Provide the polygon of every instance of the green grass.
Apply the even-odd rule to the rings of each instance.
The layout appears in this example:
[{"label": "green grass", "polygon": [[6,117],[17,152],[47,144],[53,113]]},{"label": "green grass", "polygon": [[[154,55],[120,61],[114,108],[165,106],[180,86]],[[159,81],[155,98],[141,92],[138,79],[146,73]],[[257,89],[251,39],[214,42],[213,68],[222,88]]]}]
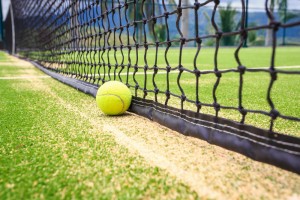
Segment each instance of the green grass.
[{"label": "green grass", "polygon": [[[80,53],[74,52],[70,54],[64,54],[60,56],[53,57],[50,53],[45,52],[46,58],[52,57],[55,60],[71,61],[80,59],[90,63],[110,63],[113,70],[115,64],[121,64],[124,57],[123,64],[127,65],[129,63],[128,54],[128,50],[123,50],[123,57],[120,50],[116,51],[116,58],[115,53],[112,49],[111,51],[106,51],[102,57],[102,53],[94,52],[89,53],[83,52]],[[248,68],[269,67],[271,62],[271,48],[263,47],[255,47],[251,48],[243,48],[240,50],[239,57],[242,64]],[[300,50],[300,47],[279,47],[276,49],[275,66],[300,66],[300,59],[298,55]],[[172,68],[177,68],[179,61],[179,48],[170,48],[167,53],[165,51],[166,47],[162,47],[158,50],[157,63],[157,67],[165,68],[167,65],[165,58],[165,52],[167,56],[167,60]],[[235,48],[228,48],[220,47],[217,60],[219,69],[223,69],[236,68],[238,65],[234,56]],[[215,48],[202,48],[197,58],[197,63],[196,67],[200,70],[214,70],[214,60]],[[182,52],[182,65],[188,69],[194,69],[193,61],[197,51],[197,48],[184,48]],[[134,48],[130,53],[131,65],[133,67],[137,63],[140,68],[145,66],[144,58],[145,50],[142,46],[137,53]],[[146,57],[147,63],[149,67],[154,67],[156,51],[151,47],[147,52]],[[77,69],[82,72],[84,67],[85,67],[86,72],[90,73],[90,67],[81,65],[81,69]],[[71,66],[67,69],[65,65],[61,66],[58,68],[69,70],[79,66]],[[138,63],[136,57],[136,52],[138,56]],[[33,58],[36,53],[32,53]],[[120,67],[116,70],[119,71]],[[140,71],[144,71],[141,68]],[[98,68],[95,69],[97,72]]]},{"label": "green grass", "polygon": [[[299,75],[289,75],[279,74],[271,93],[271,97],[277,109],[281,114],[291,116],[300,116],[300,91],[298,87],[300,83]],[[270,111],[270,107],[266,99],[267,91],[271,79],[269,74],[264,72],[255,72],[257,73],[246,72],[244,76],[243,97],[243,104],[244,108],[254,110],[261,110]],[[224,106],[229,106],[238,107],[239,73],[229,73],[223,75],[216,94],[218,102]],[[242,49],[240,59],[245,66],[250,68],[261,67],[265,67],[269,66],[270,52],[270,48],[249,48]],[[300,48],[285,48],[277,48],[276,66],[300,66],[300,58],[296,55],[300,52]],[[199,80],[199,98],[202,103],[213,104],[213,98],[212,93],[216,78],[214,74],[202,75]],[[192,100],[196,100],[196,79],[194,75],[184,71],[179,83],[188,99]],[[275,122],[275,131],[300,137],[300,127],[299,123],[280,119]],[[233,56],[234,48],[221,48],[219,55],[219,65],[221,69],[235,68],[236,65]],[[269,124],[270,118],[266,116],[254,114],[248,114],[246,118],[246,123],[254,125],[265,129],[269,129]],[[213,49],[203,49],[202,54],[200,53],[199,60],[201,56],[205,60],[196,62],[206,70],[213,70]],[[221,109],[220,116],[237,121],[241,121],[241,115],[236,111],[227,110]],[[170,74],[170,91],[175,94],[181,95],[180,89],[177,85],[177,80],[178,74]],[[166,75],[160,74],[156,76],[155,82],[161,91],[166,91]],[[154,90],[152,83],[152,76],[150,72],[147,76],[146,89]],[[175,107],[180,107],[180,100],[176,97],[171,97],[170,104]],[[144,86],[144,75],[137,75],[136,79],[142,89]],[[209,107],[204,107],[201,111],[202,113],[211,114],[215,113],[214,109]],[[183,108],[191,110],[196,110],[196,106],[189,103],[185,103]],[[194,57],[191,52],[195,49],[187,49],[186,62]],[[161,103],[165,103],[165,95],[162,94],[158,97]],[[149,93],[147,98],[154,99],[153,93]],[[174,60],[178,57],[175,53],[171,56],[175,56],[169,60]],[[130,78],[130,84],[135,85],[131,76]],[[299,70],[299,68],[294,69],[282,69],[285,70]],[[143,93],[141,91],[138,96],[142,97]]]},{"label": "green grass", "polygon": [[5,52],[1,51],[0,52],[0,62],[10,61],[9,60],[9,58],[7,57]]},{"label": "green grass", "polygon": [[[111,135],[95,128],[87,119],[73,113],[72,110],[66,108],[66,104],[77,104],[82,98],[89,99],[93,102],[92,98],[76,91],[54,80],[36,81],[28,79],[22,80],[0,80],[0,161],[0,199],[111,199],[140,199],[147,198],[168,199],[174,197],[181,199],[192,199],[197,198],[196,193],[161,169],[149,165],[143,159],[117,143]],[[14,67],[16,76],[22,75],[22,72],[18,73],[18,68]],[[42,73],[31,69],[34,75],[43,75]],[[99,119],[99,124],[105,124],[104,120]],[[45,83],[49,84],[51,88],[46,87]],[[63,92],[68,96],[61,97]],[[8,74],[0,74],[1,77]]]},{"label": "green grass", "polygon": [[[300,83],[299,75],[289,75],[279,74],[277,79],[271,92],[271,96],[276,108],[281,114],[296,117],[300,117],[300,91],[298,87]],[[246,72],[244,76],[243,97],[242,104],[244,108],[252,110],[263,110],[269,112],[271,109],[267,101],[267,90],[271,79],[269,73],[263,72]],[[229,106],[238,107],[239,73],[232,73],[223,74],[216,94],[218,103],[224,106]],[[99,77],[97,73],[100,72],[100,78],[107,80],[112,79],[120,79],[113,76],[116,69],[116,76],[121,69],[113,67],[116,63],[120,64],[123,60],[120,51],[117,51],[115,61],[114,51],[105,52],[104,60],[107,65],[108,57],[112,67],[108,75],[108,69],[103,67],[99,68],[82,65],[60,66],[61,71],[76,71],[82,73],[91,74],[96,73],[96,77]],[[271,60],[271,47],[258,47],[254,48],[241,48],[239,56],[241,63],[248,68],[258,68],[262,67],[269,68]],[[300,66],[299,47],[278,47],[276,50],[275,67],[292,67],[281,69],[288,71],[292,70],[299,71]],[[202,75],[199,80],[199,99],[202,103],[213,104],[213,99],[212,92],[216,79],[214,74]],[[236,69],[237,63],[234,57],[235,48],[227,48],[221,47],[218,54],[218,69]],[[196,76],[188,72],[184,72],[179,82],[185,93],[188,99],[195,101],[196,97]],[[200,70],[214,70],[214,48],[202,48],[198,57],[196,67]],[[154,91],[154,87],[152,82],[153,70],[148,70],[146,78],[143,74],[144,69],[139,69],[135,78],[140,88],[138,92],[138,97],[143,97],[142,89],[145,87],[147,90]],[[279,119],[275,123],[275,131],[282,133],[299,136],[300,123]],[[249,113],[246,118],[246,123],[254,125],[265,129],[269,128],[270,117],[264,115],[250,114]],[[98,63],[99,57],[99,53],[81,53],[79,54],[73,53],[56,58],[64,60],[71,60],[77,56],[83,59],[87,62]],[[196,52],[196,48],[185,48],[182,54],[182,65],[186,68],[191,70],[194,68],[193,62]],[[172,68],[177,68],[179,60],[179,48],[170,48],[167,54],[167,59]],[[176,95],[181,95],[180,89],[177,84],[178,70],[176,70],[170,76],[170,92]],[[237,121],[240,121],[242,116],[236,111],[222,109],[219,116]],[[167,88],[166,74],[159,74],[154,78],[158,88],[161,92],[165,92]],[[166,68],[165,53],[165,48],[161,47],[158,53],[158,67]],[[146,55],[149,67],[154,66],[155,49],[149,49]],[[145,51],[142,47],[138,52],[138,66],[143,68]],[[175,107],[180,107],[180,99],[176,97],[172,96],[168,105]],[[128,82],[132,87],[136,85],[132,74],[134,70],[131,66]],[[209,107],[203,107],[201,112],[207,114],[215,114],[214,108]],[[189,103],[185,103],[183,108],[196,111],[196,106]],[[133,50],[130,55],[132,67],[136,61],[136,52]],[[126,82],[126,76],[127,66],[120,75],[122,82]],[[164,94],[159,94],[158,99],[160,103],[165,103],[166,98]],[[127,56],[128,51],[124,49],[124,64],[128,64]],[[154,100],[154,93],[149,92],[147,98]],[[147,77],[146,85],[144,82]],[[131,88],[133,93],[135,89]]]},{"label": "green grass", "polygon": [[[276,107],[282,114],[292,116],[300,116],[300,109],[298,105],[300,104],[300,92],[298,88],[300,81],[297,75],[279,75],[277,80],[274,85],[271,95],[273,101]],[[246,73],[244,76],[243,99],[243,105],[246,109],[270,111],[270,107],[266,99],[267,91],[270,80],[269,74],[265,73]],[[239,78],[237,74],[232,73],[223,75],[221,82],[216,92],[217,100],[222,106],[229,106],[238,107],[238,100]],[[199,85],[199,98],[202,103],[206,103],[213,104],[212,90],[217,78],[213,75],[205,75],[200,78]],[[188,99],[195,100],[196,92],[195,82],[196,80],[194,76],[187,74],[181,78],[180,84],[184,91]],[[282,132],[288,134],[299,136],[299,123],[283,120],[278,120],[276,123],[276,131]],[[249,114],[246,118],[246,123],[255,125],[267,129],[269,124],[269,117],[256,114]],[[234,120],[240,121],[241,115],[236,111],[232,111],[221,109],[220,116]],[[171,83],[170,92],[177,94],[181,94],[176,82],[177,76],[175,73],[170,76]],[[162,91],[166,91],[166,85],[165,76],[159,75],[156,82],[158,86]],[[179,107],[180,100],[176,97],[171,97],[170,106]],[[204,107],[201,111],[203,113],[214,114],[214,108]],[[185,109],[196,110],[196,106],[185,101],[184,106]],[[165,103],[165,95],[162,93],[159,97],[159,103]],[[140,85],[143,86],[143,76],[138,76],[137,79]],[[147,98],[154,100],[154,95],[150,92]],[[142,97],[142,92],[140,92],[138,96]]]},{"label": "green grass", "polygon": [[[295,174],[264,164],[253,161],[235,153],[227,151],[199,140],[178,136],[169,130],[130,114],[119,117],[106,117],[97,109],[93,98],[77,91],[53,79],[25,79],[0,80],[0,199],[179,199],[209,199],[209,196],[198,194],[191,189],[190,185],[179,180],[177,176],[150,163],[133,150],[117,141],[113,135],[103,129],[106,124],[116,126],[134,141],[141,141],[145,140],[145,144],[159,156],[164,156],[177,165],[178,169],[188,173],[193,173],[195,178],[200,178],[202,185],[212,188],[214,192],[221,194],[220,199],[226,199],[234,197],[238,199],[246,198],[255,194],[257,199],[283,199],[291,197],[299,198],[299,177]],[[274,87],[274,92],[279,92],[283,95],[273,97],[281,110],[298,116],[299,92],[294,84],[300,83],[287,75],[282,75]],[[269,79],[267,74],[262,73],[254,77],[246,72],[245,79],[253,88],[245,88],[245,99],[251,98],[244,103],[253,107],[263,108],[267,106],[264,99],[265,80]],[[221,102],[236,105],[236,94],[237,77],[230,75],[223,75],[228,84],[220,85],[218,92],[218,98]],[[45,75],[38,70],[30,66],[25,65],[16,67],[0,65],[0,77],[15,77],[27,75],[38,76]],[[215,82],[215,77],[211,75],[201,77],[201,96],[204,101],[211,102],[211,83]],[[193,96],[194,88],[190,86],[194,81],[193,76],[185,74],[181,83],[189,96]],[[300,126],[295,123],[294,127],[283,121],[280,128],[297,136]],[[262,126],[268,121],[253,115],[252,121],[258,126]],[[164,79],[165,75],[159,75],[157,81],[162,88],[165,84]],[[227,117],[238,118],[238,114],[229,112]],[[171,103],[178,106],[178,101],[172,97]],[[171,74],[172,81],[176,79],[177,74]],[[171,90],[178,92],[178,88],[173,85]],[[146,128],[135,128],[137,123]],[[136,77],[142,82],[143,74]],[[184,105],[190,108],[194,105]],[[261,95],[258,91],[263,88]],[[258,92],[257,96],[253,97]]]}]

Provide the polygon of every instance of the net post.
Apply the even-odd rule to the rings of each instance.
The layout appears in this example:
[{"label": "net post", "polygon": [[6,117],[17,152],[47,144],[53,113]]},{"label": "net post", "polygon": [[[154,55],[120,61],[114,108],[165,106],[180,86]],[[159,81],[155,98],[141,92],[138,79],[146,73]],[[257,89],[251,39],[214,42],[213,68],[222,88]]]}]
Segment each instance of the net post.
[{"label": "net post", "polygon": [[0,38],[0,42],[3,43],[4,38],[3,33],[3,23],[2,8],[2,1],[0,1],[0,34],[1,34]]},{"label": "net post", "polygon": [[[285,46],[286,44],[286,29],[287,28],[283,27],[283,32],[282,41],[282,45]],[[287,19],[287,5],[285,5],[283,9],[284,9],[284,13],[283,22],[286,23]]]},{"label": "net post", "polygon": [[[248,27],[248,10],[249,0],[246,0],[245,11],[245,29],[249,28]],[[247,42],[248,36],[246,35],[243,47],[248,47]]]},{"label": "net post", "polygon": [[[167,9],[165,3],[170,1],[162,1],[164,12],[157,15],[147,16],[147,0],[126,0],[124,5],[121,1],[101,0],[51,0],[45,1],[27,0],[31,2],[26,9],[22,9],[27,1],[21,0],[13,0],[13,6],[16,17],[16,45],[20,55],[36,62],[37,67],[57,79],[79,90],[89,94],[95,95],[100,83],[104,83],[111,79],[116,80],[117,71],[121,82],[120,74],[124,66],[123,61],[127,62],[126,83],[135,93],[130,111],[148,118],[183,134],[199,138],[211,143],[242,154],[256,160],[271,164],[300,174],[300,138],[277,133],[276,118],[300,122],[300,117],[286,116],[281,111],[280,107],[272,96],[274,85],[278,74],[287,74],[300,75],[300,71],[286,71],[275,68],[276,30],[300,25],[300,20],[294,23],[282,24],[276,21],[267,6],[270,0],[266,0],[266,11],[270,22],[264,26],[248,28],[248,0],[242,0],[242,18],[239,30],[233,31],[222,31],[218,26],[216,14],[220,0],[213,0],[202,3],[196,3],[200,0],[194,0],[194,5],[181,6],[181,0],[176,8]],[[270,68],[255,68],[249,64],[244,64],[244,59],[239,54],[241,47],[247,44],[247,32],[252,31],[273,30],[273,42]],[[244,74],[255,76],[259,72],[268,73],[271,77],[267,91],[267,102],[272,110],[260,109],[253,109],[243,98],[245,88],[255,82],[255,78],[248,81]],[[222,60],[222,47],[220,42],[223,38],[241,35],[235,54],[235,60],[238,65],[230,64],[231,69],[226,69]],[[215,4],[213,8],[210,21],[215,33],[205,35],[199,34],[200,26],[197,9],[212,2]],[[182,20],[182,10],[187,11],[194,8],[195,17],[195,36],[183,34],[179,24]],[[151,41],[146,34],[146,25],[159,19],[163,25],[166,39]],[[214,55],[208,59],[212,62],[207,64],[210,68],[206,70],[206,65],[201,56],[197,59],[204,39],[215,39]],[[261,128],[254,123],[247,124],[252,114],[265,117],[271,120],[269,130]],[[238,96],[227,98],[222,96],[222,85],[226,83],[232,84],[231,80],[235,81],[233,85],[238,91]],[[197,51],[194,57],[194,68],[192,69],[192,59],[188,57],[190,53],[184,46],[193,41],[197,42]],[[127,31],[127,45],[123,46],[120,36],[120,45],[116,39],[117,32],[121,34],[125,27]],[[123,48],[128,49],[128,60],[118,59],[116,51],[121,52]],[[236,112],[240,120],[225,118],[223,114],[228,111]],[[91,69],[98,65],[97,86],[92,78]],[[150,47],[155,47],[155,62],[152,68],[150,51]],[[178,46],[180,41],[180,53],[178,58],[171,47]],[[142,57],[138,50],[145,47],[144,64],[140,62]],[[97,21],[98,33],[92,33],[92,26]],[[122,15],[117,11],[123,9],[125,21],[121,21]],[[153,72],[152,80],[153,88],[150,84],[149,75]],[[74,68],[65,69],[65,65],[75,65]],[[99,42],[97,46],[91,45],[95,40]],[[205,81],[214,75],[208,85]],[[151,100],[151,93],[155,95],[155,101]],[[196,105],[196,112],[189,107]],[[41,16],[51,10],[49,16]],[[138,12],[144,13],[141,20]],[[157,78],[156,74],[162,74],[161,79]],[[191,87],[193,83],[191,79],[196,84],[195,88]],[[206,84],[211,88],[206,92]],[[180,33],[180,39],[174,34]],[[234,76],[233,80],[226,74]],[[228,93],[234,90],[223,90]],[[65,8],[72,12],[71,16]],[[96,53],[92,60],[92,52]],[[72,49],[73,41],[76,48]],[[160,47],[161,55],[157,54]],[[240,85],[237,89],[236,81]],[[143,25],[144,29],[138,28]],[[187,58],[189,62],[184,63]]]},{"label": "net post", "polygon": [[14,55],[16,53],[15,46],[15,24],[14,20],[13,7],[11,2],[10,4],[10,8],[11,20],[12,36],[12,52],[10,52]]}]

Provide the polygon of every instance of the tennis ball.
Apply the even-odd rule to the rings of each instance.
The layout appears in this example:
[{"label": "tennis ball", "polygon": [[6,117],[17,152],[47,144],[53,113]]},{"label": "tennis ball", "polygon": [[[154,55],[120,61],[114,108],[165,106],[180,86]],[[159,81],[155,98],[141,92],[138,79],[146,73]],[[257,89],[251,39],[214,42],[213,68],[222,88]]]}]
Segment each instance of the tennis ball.
[{"label": "tennis ball", "polygon": [[110,81],[105,83],[101,86],[100,87],[97,92],[96,99],[97,104],[101,111],[107,115],[119,115],[124,113],[129,107],[131,103],[132,96],[131,92],[127,86],[121,82],[117,81]]}]

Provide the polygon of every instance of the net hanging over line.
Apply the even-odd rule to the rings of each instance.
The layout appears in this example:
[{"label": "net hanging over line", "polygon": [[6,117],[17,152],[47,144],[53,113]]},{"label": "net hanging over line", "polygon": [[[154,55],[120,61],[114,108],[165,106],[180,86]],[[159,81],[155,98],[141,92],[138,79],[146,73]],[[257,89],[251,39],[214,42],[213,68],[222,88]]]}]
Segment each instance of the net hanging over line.
[{"label": "net hanging over line", "polygon": [[[218,10],[222,9],[218,0],[198,1],[180,1],[176,4],[169,5],[170,1],[160,0],[22,0],[12,0],[12,4],[15,15],[16,31],[16,47],[18,55],[31,61],[42,70],[57,79],[85,92],[95,96],[97,88],[107,81],[118,80],[126,84],[133,92],[134,96],[131,111],[149,118],[184,134],[200,138],[212,143],[243,154],[253,159],[271,164],[300,174],[300,138],[278,133],[274,128],[274,124],[278,119],[299,124],[300,120],[299,116],[287,115],[276,107],[273,98],[274,85],[280,75],[288,75],[295,79],[299,79],[300,71],[276,68],[275,63],[277,44],[277,30],[300,27],[300,20],[283,23],[279,21],[270,7],[268,0],[265,1],[265,16],[269,21],[264,25],[247,27],[246,5],[244,0],[240,1],[239,23],[236,30],[227,32],[222,30],[219,25],[219,15]],[[267,31],[271,32],[270,62],[268,68],[259,68],[245,65],[241,58],[242,48],[245,43],[250,32]],[[262,109],[253,109],[245,104],[245,88],[249,82],[258,81],[254,78],[262,74],[266,75],[267,79],[264,95],[267,102],[267,107],[257,106]],[[237,65],[224,68],[219,64],[221,55],[222,45],[229,39],[234,37],[237,44],[231,56]],[[221,85],[226,83],[235,85],[237,90],[225,92],[235,94],[234,103],[219,100],[223,97],[217,94],[224,89]],[[261,116],[269,120],[267,129],[245,123],[250,115]],[[204,43],[211,40],[214,46],[212,59],[209,68],[201,62],[207,58],[201,56],[207,49]],[[210,15],[207,19],[211,31],[202,31],[200,25],[203,19],[202,11],[208,8],[205,13]],[[224,117],[222,112],[231,114],[235,112],[235,120]],[[191,22],[194,28],[192,32],[187,31]],[[234,83],[226,80],[233,79]]]}]

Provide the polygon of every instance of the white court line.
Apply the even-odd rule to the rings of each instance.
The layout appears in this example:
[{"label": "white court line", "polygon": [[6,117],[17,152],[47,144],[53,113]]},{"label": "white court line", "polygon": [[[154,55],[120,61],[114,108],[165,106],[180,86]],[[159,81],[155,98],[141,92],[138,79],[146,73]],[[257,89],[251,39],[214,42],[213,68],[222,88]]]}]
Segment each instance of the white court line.
[{"label": "white court line", "polygon": [[210,199],[219,199],[222,195],[217,192],[210,186],[205,184],[204,179],[203,181],[203,176],[195,176],[194,172],[180,167],[176,165],[176,163],[164,156],[156,152],[151,147],[144,143],[136,141],[114,126],[108,125],[107,124],[103,126],[103,130],[109,133],[114,136],[116,141],[123,146],[134,153],[136,152],[142,157],[150,164],[156,166],[165,170],[171,174],[191,187],[195,191],[202,196],[206,196]]},{"label": "white court line", "polygon": [[[275,69],[296,69],[300,68],[300,66],[278,66],[280,67],[275,67]],[[253,69],[269,69],[269,67],[258,67],[256,68],[250,68]],[[136,72],[135,75],[144,75],[144,72]],[[149,70],[147,74],[149,75],[153,75],[153,70]],[[210,71],[214,69],[212,69],[200,69],[200,71]],[[166,74],[166,72],[164,71],[159,71],[161,72],[157,72],[157,74]],[[169,72],[169,73],[173,74],[171,73],[178,73],[178,70],[173,71]],[[110,73],[111,76],[113,76],[114,70],[112,69]],[[120,75],[128,75],[127,74],[126,72],[122,72]],[[230,70],[228,69],[218,69],[221,71],[226,70]],[[133,72],[129,72],[129,75],[133,75]],[[88,74],[89,76],[93,76],[93,74]],[[119,75],[119,74],[117,71],[116,75]],[[100,76],[97,74],[95,74],[95,76]],[[236,68],[232,68],[230,69],[234,69]],[[125,71],[125,70],[126,69],[122,70]],[[106,74],[107,76],[107,73]]]},{"label": "white court line", "polygon": [[[280,66],[276,67],[275,65],[275,69],[295,69],[300,68],[300,66]],[[270,67],[259,67],[257,68],[250,68],[253,69],[267,69]]]},{"label": "white court line", "polygon": [[[0,77],[0,80],[8,80],[25,79],[31,79],[48,78],[52,78],[49,76],[17,76],[15,77]],[[300,68],[300,66],[281,66],[277,67],[274,68],[278,69],[296,69]],[[267,69],[270,67],[261,67],[259,68],[250,68],[253,69]],[[144,75],[144,72],[137,72],[136,75]],[[156,74],[166,74],[166,72],[165,71],[161,71]],[[176,71],[172,71],[169,73],[178,73],[177,69]],[[200,71],[204,71],[211,70],[213,69],[204,69]],[[126,74],[128,73],[124,72],[119,75],[128,75]],[[152,72],[151,74],[152,69],[149,74],[149,72],[148,71],[148,75],[154,74]],[[129,72],[129,75],[133,75],[133,72]],[[111,70],[111,77],[113,74],[113,70]],[[229,70],[227,69],[219,69],[222,70]],[[90,74],[88,75],[93,76],[93,74]],[[100,75],[96,74],[94,75],[98,76]],[[118,75],[118,71],[116,74]]]},{"label": "white court line", "polygon": [[0,77],[0,80],[10,80],[25,79],[38,79],[43,78],[41,79],[46,78],[52,78],[49,76],[19,76],[17,77]]}]

